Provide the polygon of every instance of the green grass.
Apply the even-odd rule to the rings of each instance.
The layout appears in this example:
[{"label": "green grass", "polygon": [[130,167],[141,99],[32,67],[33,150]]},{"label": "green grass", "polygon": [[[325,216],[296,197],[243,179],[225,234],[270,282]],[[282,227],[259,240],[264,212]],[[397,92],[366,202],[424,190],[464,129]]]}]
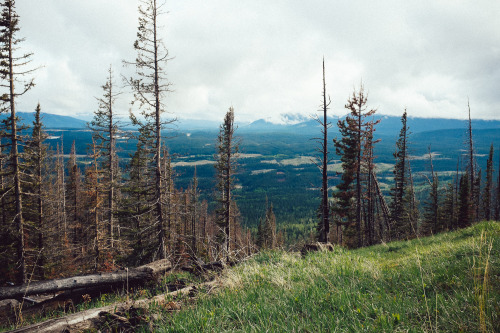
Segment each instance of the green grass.
[{"label": "green grass", "polygon": [[226,271],[221,278],[224,286],[214,295],[202,295],[194,302],[188,303],[182,311],[172,314],[164,313],[154,322],[155,332],[222,332],[226,331],[259,332],[483,332],[500,332],[500,222],[484,222],[467,229],[426,238],[380,245],[351,251],[338,247],[332,253],[312,253],[303,258],[299,254],[280,251],[262,252],[252,259]]}]

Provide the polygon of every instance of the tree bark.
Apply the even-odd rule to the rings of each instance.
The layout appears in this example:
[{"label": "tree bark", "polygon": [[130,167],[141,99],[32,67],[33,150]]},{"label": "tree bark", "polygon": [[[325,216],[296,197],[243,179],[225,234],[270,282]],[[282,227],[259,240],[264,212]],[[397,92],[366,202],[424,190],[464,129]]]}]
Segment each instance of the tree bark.
[{"label": "tree bark", "polygon": [[101,308],[91,309],[59,318],[50,320],[11,331],[11,333],[34,332],[43,332],[47,333],[54,332],[78,332],[95,327],[96,322],[98,322],[101,316],[109,313],[113,314],[119,312],[126,312],[131,310],[140,308],[145,309],[149,308],[150,304],[155,304],[160,305],[169,304],[172,308],[179,309],[176,303],[170,305],[171,299],[181,295],[189,294],[202,287],[214,287],[217,282],[212,281],[196,285],[192,285],[176,291],[159,295],[148,299],[115,303]]},{"label": "tree bark", "polygon": [[131,269],[116,272],[92,274],[90,275],[44,281],[38,281],[18,286],[0,288],[0,300],[17,298],[29,295],[54,292],[80,288],[97,287],[95,286],[123,283],[130,283],[138,281],[143,281],[152,280],[159,274],[169,270],[172,266],[168,260],[164,259],[146,265]]}]

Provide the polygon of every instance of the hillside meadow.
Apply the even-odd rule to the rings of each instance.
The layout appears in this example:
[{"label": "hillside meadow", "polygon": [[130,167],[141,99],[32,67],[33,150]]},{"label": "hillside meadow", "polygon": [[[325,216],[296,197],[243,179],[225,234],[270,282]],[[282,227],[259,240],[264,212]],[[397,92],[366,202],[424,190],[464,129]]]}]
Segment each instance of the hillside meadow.
[{"label": "hillside meadow", "polygon": [[143,327],[142,331],[154,330],[160,332],[418,332],[500,332],[500,222],[482,222],[469,228],[425,238],[395,242],[354,250],[347,250],[337,246],[333,252],[309,253],[303,257],[298,253],[290,253],[282,251],[265,251],[231,269],[226,270],[220,278],[222,287],[214,294],[202,294],[194,301],[187,301],[180,312],[167,313],[156,307],[151,308],[152,318],[156,318],[153,324]]}]

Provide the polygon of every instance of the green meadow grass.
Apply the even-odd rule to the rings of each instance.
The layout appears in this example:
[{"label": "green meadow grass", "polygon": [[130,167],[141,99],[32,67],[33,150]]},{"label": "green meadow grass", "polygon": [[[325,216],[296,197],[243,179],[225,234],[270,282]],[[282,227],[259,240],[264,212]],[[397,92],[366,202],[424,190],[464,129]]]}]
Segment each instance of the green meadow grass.
[{"label": "green meadow grass", "polygon": [[268,251],[260,253],[251,259],[225,272],[221,278],[223,286],[214,294],[201,294],[195,301],[187,302],[182,311],[171,314],[162,312],[157,307],[150,310],[161,314],[154,323],[154,331],[163,332],[374,332],[500,332],[500,222],[484,222],[467,229],[409,241],[396,242],[350,251],[337,246],[333,252],[311,253],[302,258],[300,254],[281,251]]}]

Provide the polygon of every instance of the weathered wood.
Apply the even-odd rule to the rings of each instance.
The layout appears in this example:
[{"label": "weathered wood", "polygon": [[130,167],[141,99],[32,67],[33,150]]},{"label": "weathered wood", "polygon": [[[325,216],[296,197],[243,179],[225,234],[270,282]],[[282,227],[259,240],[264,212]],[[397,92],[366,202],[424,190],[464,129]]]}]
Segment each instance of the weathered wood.
[{"label": "weathered wood", "polygon": [[176,291],[160,295],[147,299],[115,303],[101,308],[91,309],[73,314],[60,318],[53,319],[40,323],[28,326],[11,331],[11,333],[40,332],[49,333],[54,332],[78,332],[95,327],[99,323],[101,315],[120,313],[124,313],[133,309],[147,309],[152,304],[168,307],[168,309],[175,310],[181,308],[173,299],[182,295],[189,295],[201,288],[208,287],[214,287],[217,282],[212,281],[196,285],[192,285]]},{"label": "weathered wood", "polygon": [[6,287],[0,288],[0,300],[5,299],[13,299],[23,297],[28,295],[48,293],[83,288],[95,287],[101,285],[107,285],[120,283],[125,284],[137,281],[146,281],[155,279],[160,274],[171,268],[171,264],[168,260],[165,259],[146,265],[131,269],[125,269],[114,272],[93,274],[68,278],[32,282],[28,284],[24,284],[20,286]]},{"label": "weathered wood", "polygon": [[19,311],[21,304],[20,302],[14,299],[8,299],[0,301],[0,322],[5,322],[6,323],[11,322],[15,322],[16,315],[16,311]]}]

